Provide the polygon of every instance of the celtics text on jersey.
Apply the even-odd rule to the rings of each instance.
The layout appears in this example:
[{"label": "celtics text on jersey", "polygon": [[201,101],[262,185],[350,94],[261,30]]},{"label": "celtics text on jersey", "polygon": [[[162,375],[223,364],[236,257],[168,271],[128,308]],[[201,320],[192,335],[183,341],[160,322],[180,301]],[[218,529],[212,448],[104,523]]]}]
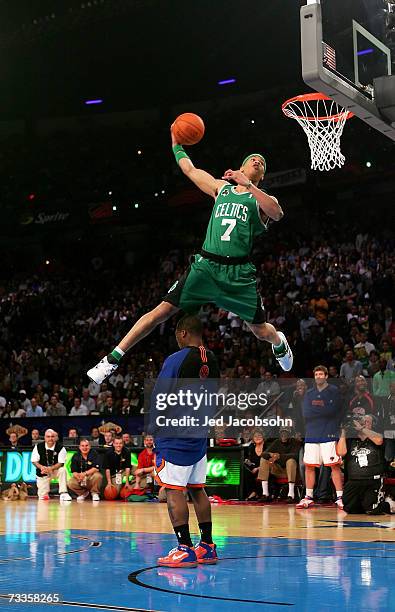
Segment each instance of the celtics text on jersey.
[{"label": "celtics text on jersey", "polygon": [[220,188],[214,204],[207,230],[203,248],[207,252],[226,257],[248,257],[253,247],[254,238],[267,231],[267,222],[262,222],[259,205],[254,197],[249,191],[239,193],[233,185],[226,183]]}]

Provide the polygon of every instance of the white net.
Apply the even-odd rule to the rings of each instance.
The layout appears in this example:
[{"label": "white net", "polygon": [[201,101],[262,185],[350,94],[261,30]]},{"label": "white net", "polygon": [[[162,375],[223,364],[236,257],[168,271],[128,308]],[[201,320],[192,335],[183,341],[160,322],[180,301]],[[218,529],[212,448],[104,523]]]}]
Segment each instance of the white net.
[{"label": "white net", "polygon": [[283,112],[288,117],[297,120],[306,134],[311,152],[311,169],[316,170],[332,170],[337,167],[342,167],[345,161],[345,157],[341,152],[341,138],[346,121],[352,114],[332,100],[323,96],[311,99],[315,94],[311,94],[304,96],[300,96],[286,102],[283,106]]}]

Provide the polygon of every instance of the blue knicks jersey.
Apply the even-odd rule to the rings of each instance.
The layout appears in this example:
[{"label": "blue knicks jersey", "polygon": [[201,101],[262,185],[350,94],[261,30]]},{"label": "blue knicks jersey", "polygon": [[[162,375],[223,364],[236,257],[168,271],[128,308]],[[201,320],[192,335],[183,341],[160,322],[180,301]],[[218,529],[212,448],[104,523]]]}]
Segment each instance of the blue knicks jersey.
[{"label": "blue knicks jersey", "polygon": [[[206,389],[213,390],[214,379],[219,379],[219,368],[215,355],[201,346],[199,347],[186,347],[169,356],[164,363],[152,394],[153,403],[162,392],[175,394],[181,389],[186,388],[192,392],[196,391],[200,393]],[[207,436],[202,437],[205,430],[201,427],[196,428],[180,427],[173,428],[178,437],[169,437],[169,433],[173,430],[167,426],[161,435],[161,427],[150,427],[155,438],[155,450],[160,457],[176,465],[191,465],[196,463],[206,454],[207,446]],[[160,418],[175,418],[180,419],[181,416],[193,416],[203,419],[202,411],[193,413],[187,406],[178,404],[168,405],[164,411],[160,414]],[[159,412],[151,402],[151,423],[153,418],[157,419]],[[185,383],[183,388],[183,378]]]},{"label": "blue knicks jersey", "polygon": [[342,414],[341,398],[338,388],[333,385],[329,385],[321,391],[315,386],[307,391],[304,397],[303,406],[303,413],[305,420],[305,442],[312,443],[320,443],[327,442],[339,439],[339,431]]}]

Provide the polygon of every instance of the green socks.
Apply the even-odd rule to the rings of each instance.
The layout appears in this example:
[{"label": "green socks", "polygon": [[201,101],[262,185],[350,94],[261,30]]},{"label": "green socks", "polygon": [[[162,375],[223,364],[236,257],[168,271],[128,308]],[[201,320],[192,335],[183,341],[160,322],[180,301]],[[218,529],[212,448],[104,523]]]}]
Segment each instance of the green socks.
[{"label": "green socks", "polygon": [[278,356],[282,356],[286,351],[286,347],[284,343],[282,341],[280,345],[273,345],[273,350],[275,355]]}]

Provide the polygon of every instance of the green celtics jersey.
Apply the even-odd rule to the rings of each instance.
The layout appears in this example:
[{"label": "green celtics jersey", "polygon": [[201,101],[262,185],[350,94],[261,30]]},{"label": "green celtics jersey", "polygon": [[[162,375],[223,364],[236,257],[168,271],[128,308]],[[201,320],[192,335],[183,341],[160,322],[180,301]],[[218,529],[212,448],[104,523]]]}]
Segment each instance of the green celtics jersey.
[{"label": "green celtics jersey", "polygon": [[267,225],[261,220],[258,203],[250,192],[238,192],[235,187],[230,184],[224,184],[218,192],[207,229],[206,236],[203,246],[205,251],[224,257],[245,257],[250,255],[255,237],[267,231]]}]

